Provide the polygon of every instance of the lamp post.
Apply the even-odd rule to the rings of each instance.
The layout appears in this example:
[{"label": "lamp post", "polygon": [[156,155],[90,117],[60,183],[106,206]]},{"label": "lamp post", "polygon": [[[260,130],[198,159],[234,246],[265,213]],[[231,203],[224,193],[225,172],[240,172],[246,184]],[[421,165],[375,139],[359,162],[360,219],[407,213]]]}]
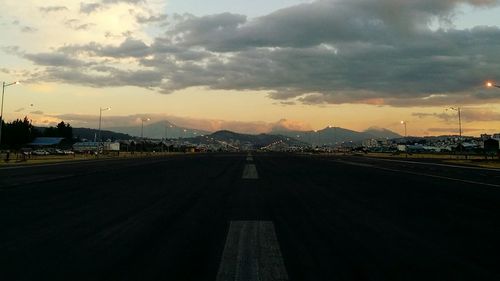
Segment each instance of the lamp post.
[{"label": "lamp post", "polygon": [[405,140],[405,157],[408,158],[408,147],[407,143],[408,145],[407,132],[407,121],[404,121],[404,120],[400,122],[400,123],[405,126],[404,127],[405,133],[404,132]]},{"label": "lamp post", "polygon": [[18,81],[11,83],[2,82],[2,96],[0,114],[0,147],[1,145],[2,136],[3,120],[3,110],[4,100],[5,88],[10,87],[8,86],[17,85],[21,83]]},{"label": "lamp post", "polygon": [[141,118],[141,139],[143,139],[144,121],[145,122],[149,121],[152,119],[150,118]]},{"label": "lamp post", "polygon": [[98,135],[98,142],[100,143],[102,142],[101,135],[101,129],[102,117],[102,113],[103,111],[107,111],[111,110],[111,107],[106,107],[108,108],[100,108],[99,124]]},{"label": "lamp post", "polygon": [[404,125],[405,132],[404,135],[406,139],[407,137],[407,121],[404,121],[404,120],[400,122],[403,126]]},{"label": "lamp post", "polygon": [[446,110],[453,110],[458,112],[459,129],[459,137],[461,140],[462,136],[462,130],[461,113],[461,108],[459,107],[451,107]]}]

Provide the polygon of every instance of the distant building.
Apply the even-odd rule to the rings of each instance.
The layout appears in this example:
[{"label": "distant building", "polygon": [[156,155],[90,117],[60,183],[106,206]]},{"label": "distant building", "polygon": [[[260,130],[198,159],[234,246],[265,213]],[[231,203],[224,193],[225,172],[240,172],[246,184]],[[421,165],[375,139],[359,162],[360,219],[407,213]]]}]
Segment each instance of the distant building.
[{"label": "distant building", "polygon": [[77,152],[95,152],[99,150],[104,151],[120,151],[120,143],[118,142],[105,142],[101,143],[97,142],[78,142],[73,145],[73,150]]},{"label": "distant building", "polygon": [[63,144],[64,138],[44,137],[36,137],[34,141],[28,144],[28,146],[40,148],[55,148],[60,146]]},{"label": "distant building", "polygon": [[362,146],[366,148],[382,148],[386,147],[386,148],[390,146],[390,144],[389,140],[385,139],[367,139],[362,142]]},{"label": "distant building", "polygon": [[76,152],[82,152],[80,153],[87,152],[97,152],[99,148],[99,142],[78,142],[73,145],[73,150]]}]

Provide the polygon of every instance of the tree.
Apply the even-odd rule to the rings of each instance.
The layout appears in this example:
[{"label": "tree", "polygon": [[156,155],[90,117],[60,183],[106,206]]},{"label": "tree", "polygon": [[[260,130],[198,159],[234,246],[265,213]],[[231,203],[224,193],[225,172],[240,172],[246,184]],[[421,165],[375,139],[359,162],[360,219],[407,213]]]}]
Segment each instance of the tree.
[{"label": "tree", "polygon": [[72,139],[73,137],[72,126],[71,128],[70,124],[65,124],[64,121],[61,121],[57,126],[57,130],[60,137],[62,137],[66,139]]},{"label": "tree", "polygon": [[59,137],[71,140],[73,137],[73,130],[70,124],[66,124],[63,120],[55,127],[50,127],[45,129],[43,135],[46,137]]},{"label": "tree", "polygon": [[4,124],[2,127],[2,144],[11,147],[15,148],[19,148],[28,143],[32,141],[39,134],[38,132],[31,123],[31,121],[25,116],[23,120],[19,119],[16,120],[11,123]]}]

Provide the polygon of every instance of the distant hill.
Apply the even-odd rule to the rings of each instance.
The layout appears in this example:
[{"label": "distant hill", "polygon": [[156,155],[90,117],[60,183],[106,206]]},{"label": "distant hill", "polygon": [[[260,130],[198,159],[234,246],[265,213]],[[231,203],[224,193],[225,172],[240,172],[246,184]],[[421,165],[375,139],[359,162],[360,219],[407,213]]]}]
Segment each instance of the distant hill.
[{"label": "distant hill", "polygon": [[[168,138],[170,139],[175,138],[190,138],[195,137],[201,135],[207,135],[211,133],[207,131],[188,128],[184,127],[180,127],[168,121],[159,121],[161,122],[150,123],[144,123],[144,137],[149,138],[157,139]],[[142,136],[141,135],[141,123],[140,125],[129,127],[115,127],[109,128],[110,130],[127,134],[138,137]]]},{"label": "distant hill", "polygon": [[402,136],[390,130],[384,128],[372,127],[368,129],[363,132],[369,134],[377,138],[385,138],[390,139],[401,138]]},{"label": "distant hill", "polygon": [[[257,135],[241,134],[225,130],[219,131],[212,134],[212,137],[218,137],[225,140],[233,139],[242,142],[248,142],[256,144],[264,144],[288,138],[293,139],[300,143],[308,143],[316,146],[321,145],[330,145],[339,144],[347,142],[360,143],[364,140],[373,138],[377,139],[386,138],[392,139],[401,137],[400,135],[392,131],[382,128],[373,127],[361,132],[338,127],[330,127],[317,131],[300,131],[288,130],[283,127],[277,127],[269,133]],[[158,139],[167,138],[171,139],[182,138],[196,138],[203,135],[206,136],[211,134],[211,132],[201,130],[178,126],[168,121],[165,120],[153,123],[144,122],[144,137]],[[141,137],[141,123],[135,126],[106,128],[110,131],[118,132],[127,135],[137,137]]]},{"label": "distant hill", "polygon": [[340,144],[343,142],[361,143],[363,140],[375,138],[397,138],[401,136],[387,129],[378,129],[372,128],[363,132],[359,132],[339,127],[328,127],[324,129],[316,131],[288,131],[290,130],[273,131],[274,134],[279,134],[295,138],[301,141],[303,141],[316,146],[321,145],[329,145]]},{"label": "distant hill", "polygon": [[[73,128],[73,136],[77,138],[84,139],[88,139],[86,140],[93,141],[97,136],[98,138],[99,131],[98,129],[80,128]],[[113,131],[106,130],[102,130],[101,132],[101,136],[103,140],[128,140],[133,139],[133,137],[127,134],[113,132]]]},{"label": "distant hill", "polygon": [[203,137],[198,137],[193,139],[193,142],[202,143],[211,143],[210,139],[222,142],[229,143],[236,146],[250,145],[255,148],[259,148],[275,143],[280,142],[290,146],[297,146],[304,145],[304,143],[294,138],[289,137],[281,135],[261,134],[258,135],[242,134],[224,130],[213,133],[207,136],[209,138]]}]

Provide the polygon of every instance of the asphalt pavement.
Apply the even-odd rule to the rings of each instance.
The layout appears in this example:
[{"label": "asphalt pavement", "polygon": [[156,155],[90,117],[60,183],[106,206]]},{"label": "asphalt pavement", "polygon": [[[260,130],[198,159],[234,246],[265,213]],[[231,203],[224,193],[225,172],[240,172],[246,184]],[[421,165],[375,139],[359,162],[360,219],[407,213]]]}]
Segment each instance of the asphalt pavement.
[{"label": "asphalt pavement", "polygon": [[500,246],[500,171],[431,163],[418,163],[349,156],[328,156],[255,153],[251,155],[243,154],[182,155],[162,158],[95,161],[0,169],[0,280],[293,280],[500,280],[498,261]]}]

